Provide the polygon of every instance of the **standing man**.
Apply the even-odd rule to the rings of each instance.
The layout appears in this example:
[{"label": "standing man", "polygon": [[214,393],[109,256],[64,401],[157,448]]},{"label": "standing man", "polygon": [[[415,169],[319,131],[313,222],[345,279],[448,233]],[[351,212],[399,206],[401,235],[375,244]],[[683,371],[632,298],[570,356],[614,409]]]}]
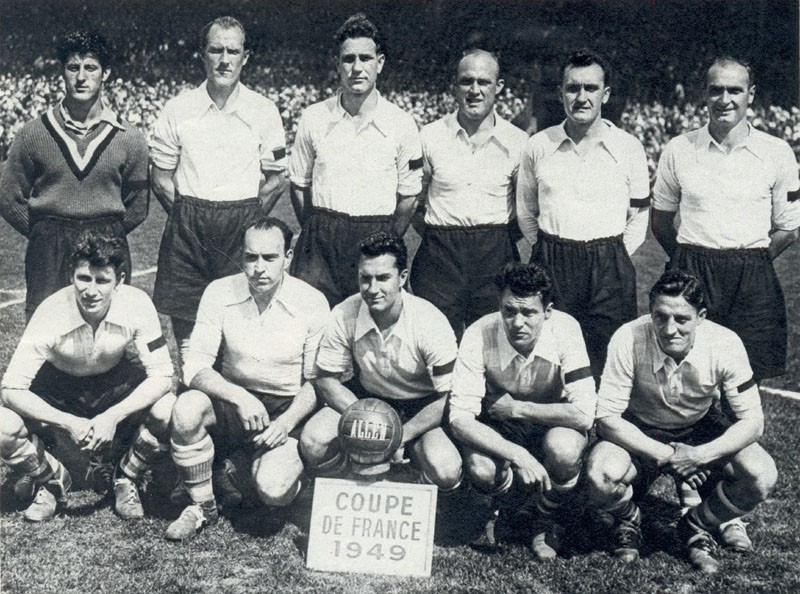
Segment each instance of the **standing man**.
[{"label": "standing man", "polygon": [[[641,537],[639,503],[661,471],[700,489],[703,496],[700,504],[684,514],[678,525],[678,534],[685,545],[692,565],[705,573],[717,572],[715,534],[729,547],[743,551],[753,550],[746,533],[731,521],[750,511],[766,499],[777,481],[777,469],[771,457],[757,442],[763,432],[764,421],[759,395],[742,342],[732,331],[706,319],[703,285],[696,278],[678,269],[666,272],[650,291],[650,314],[622,326],[612,338],[599,392],[596,418],[600,440],[592,449],[587,462],[589,500],[600,520],[612,530],[612,548],[616,557],[628,563],[638,560]],[[722,398],[730,407],[733,421],[722,415],[714,403]]]},{"label": "standing man", "polygon": [[[166,539],[181,540],[194,536],[203,526],[214,523],[218,517],[212,475],[212,463],[216,448],[226,451],[243,446],[252,458],[251,475],[259,498],[266,506],[287,506],[299,492],[303,464],[299,456],[297,439],[302,421],[315,410],[317,401],[310,379],[314,378],[316,351],[330,310],[324,296],[312,286],[287,274],[292,255],[292,232],[281,220],[263,217],[245,229],[241,272],[212,282],[203,294],[194,328],[184,354],[183,381],[190,389],[179,397],[172,415],[172,456],[192,502],[166,530]],[[218,372],[213,365],[221,348],[222,366]]]},{"label": "standing man", "polygon": [[575,511],[568,504],[579,481],[588,430],[592,427],[596,401],[595,389],[580,327],[573,317],[553,309],[551,297],[552,285],[545,271],[535,264],[509,263],[498,273],[499,311],[485,316],[467,329],[462,340],[453,376],[453,387],[449,405],[449,427],[463,447],[462,452],[471,483],[477,491],[494,498],[494,503],[510,503],[508,495],[516,479],[523,496],[531,489],[536,489],[536,515],[531,546],[539,560],[556,558],[565,514]]},{"label": "standing man", "polygon": [[[28,521],[49,521],[64,501],[71,484],[69,472],[51,452],[55,433],[65,434],[90,456],[90,469],[96,468],[92,461],[107,465],[106,472],[93,473],[93,478],[104,478],[104,484],[95,484],[98,490],[110,488],[113,477],[114,511],[125,520],[144,516],[136,484],[158,457],[168,451],[169,419],[176,398],[170,393],[173,369],[156,310],[145,292],[123,284],[126,251],[120,238],[100,235],[93,230],[85,230],[74,246],[70,260],[73,270],[72,285],[61,289],[43,301],[32,317],[2,379],[2,406],[0,410],[0,459],[24,477],[15,484],[15,494],[34,500],[22,514]],[[122,447],[126,451],[119,461],[113,457]]]},{"label": "standing man", "polygon": [[[652,228],[655,236],[670,258],[670,266],[685,270],[697,276],[707,288],[708,318],[735,331],[745,344],[756,381],[783,374],[785,367],[787,340],[787,322],[784,298],[772,261],[797,239],[800,216],[798,165],[787,142],[752,128],[745,117],[755,95],[753,75],[747,63],[727,56],[715,60],[706,73],[705,96],[710,122],[700,129],[681,135],[668,143],[659,161],[652,214]],[[681,219],[677,229],[674,224],[677,212]]]},{"label": "standing man", "polygon": [[507,262],[519,260],[519,254],[509,231],[510,224],[516,226],[515,187],[520,158],[528,137],[524,132],[498,116],[494,109],[496,96],[503,88],[504,82],[499,76],[499,63],[496,56],[483,50],[471,50],[459,61],[454,87],[459,110],[424,127],[421,134],[424,160],[423,188],[427,190],[427,198],[420,210],[424,210],[424,229],[421,244],[413,262],[411,282],[415,294],[430,301],[444,312],[458,338],[467,326],[496,308],[497,292],[494,282],[495,273]]},{"label": "standing man", "polygon": [[206,74],[205,82],[167,102],[153,129],[151,175],[153,191],[169,214],[160,249],[153,299],[159,312],[171,316],[173,331],[180,346],[188,339],[204,289],[212,281],[238,272],[244,229],[273,207],[285,189],[285,135],[280,116],[274,103],[239,83],[241,72],[249,57],[244,28],[238,20],[228,16],[215,19],[202,30],[200,47]]},{"label": "standing man", "polygon": [[608,341],[616,328],[637,316],[635,269],[629,256],[644,242],[647,225],[645,210],[649,203],[649,177],[644,149],[638,140],[602,118],[601,112],[611,93],[611,69],[600,56],[586,49],[570,55],[562,67],[560,89],[566,120],[531,137],[521,163],[517,194],[517,210],[523,235],[533,244],[531,260],[543,266],[553,279],[553,307],[571,314],[578,320],[583,331],[594,377],[598,379],[602,371]]},{"label": "standing man", "polygon": [[76,31],[63,38],[57,49],[65,91],[65,98],[38,118],[24,126],[14,139],[0,181],[0,213],[10,225],[29,240],[25,260],[27,320],[44,299],[71,282],[70,256],[76,240],[87,226],[121,240],[124,260],[125,282],[130,282],[131,266],[126,236],[144,220],[148,212],[149,198],[147,179],[147,143],[141,132],[118,119],[103,97],[103,85],[110,75],[111,56],[106,40],[96,33]]},{"label": "standing man", "polygon": [[337,66],[341,85],[337,95],[307,108],[301,118],[290,162],[291,192],[293,206],[302,229],[295,250],[291,273],[323,291],[332,307],[357,291],[358,242],[377,230],[393,231],[402,237],[408,226],[421,188],[422,160],[418,129],[413,117],[382,97],[376,88],[376,82],[384,64],[383,42],[375,25],[361,13],[348,18],[336,35],[338,49]]},{"label": "standing man", "polygon": [[[361,291],[335,307],[321,343],[317,361],[318,372],[314,384],[326,405],[306,425],[301,436],[301,450],[310,470],[319,475],[336,475],[346,471],[348,460],[338,446],[338,425],[341,413],[358,398],[375,397],[387,402],[397,411],[403,423],[401,448],[422,473],[422,480],[437,485],[442,492],[454,492],[461,483],[461,456],[440,425],[457,352],[455,337],[443,314],[430,303],[402,290],[408,273],[406,245],[397,235],[377,231],[359,244],[358,280]],[[355,372],[354,382],[342,383],[342,375]]]}]

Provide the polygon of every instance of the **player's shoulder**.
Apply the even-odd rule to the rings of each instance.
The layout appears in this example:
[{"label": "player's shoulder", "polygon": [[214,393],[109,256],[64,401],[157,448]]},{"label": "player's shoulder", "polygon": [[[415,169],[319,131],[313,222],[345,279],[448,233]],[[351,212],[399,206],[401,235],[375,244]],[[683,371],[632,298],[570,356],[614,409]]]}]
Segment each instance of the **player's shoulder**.
[{"label": "player's shoulder", "polygon": [[501,136],[503,141],[518,146],[523,147],[527,144],[529,137],[527,133],[506,119],[495,113],[497,134]]},{"label": "player's shoulder", "polygon": [[721,345],[735,346],[744,344],[736,332],[709,319],[705,319],[698,327],[697,331],[702,338],[710,345],[716,346],[712,350],[717,351],[726,349]]},{"label": "player's shoulder", "polygon": [[277,107],[274,101],[241,83],[239,85],[240,100],[249,108],[257,110],[277,110]]},{"label": "player's shoulder", "polygon": [[560,338],[572,337],[576,332],[580,334],[581,330],[580,324],[574,316],[562,310],[552,309],[549,317],[547,321],[548,326],[553,334]]},{"label": "player's shoulder", "polygon": [[697,145],[698,139],[703,132],[707,133],[706,128],[698,128],[680,134],[670,139],[665,145],[664,152],[671,152],[691,149]]},{"label": "player's shoulder", "polygon": [[644,345],[653,331],[652,326],[652,318],[648,313],[635,319],[622,324],[613,334],[611,339],[616,343],[626,343],[639,345],[644,349]]},{"label": "player's shoulder", "polygon": [[641,141],[636,136],[612,123],[607,121],[608,127],[608,132],[614,140],[624,146],[629,150],[642,150],[643,148]]},{"label": "player's shoulder", "polygon": [[403,291],[403,306],[408,307],[410,311],[415,317],[415,322],[424,326],[432,321],[435,322],[448,321],[443,312],[431,302],[423,298]]},{"label": "player's shoulder", "polygon": [[455,116],[455,114],[448,114],[422,126],[420,133],[423,138],[428,139],[433,139],[447,133],[452,124],[451,121]]},{"label": "player's shoulder", "polygon": [[332,312],[334,316],[340,319],[355,321],[358,315],[361,305],[363,301],[359,292],[348,297],[343,301],[333,307]]},{"label": "player's shoulder", "polygon": [[750,129],[750,137],[749,142],[753,143],[758,148],[762,148],[768,157],[776,157],[783,153],[788,153],[794,156],[791,146],[783,139],[772,135],[764,131],[751,126]]},{"label": "player's shoulder", "polygon": [[527,141],[527,145],[530,151],[541,150],[546,150],[560,145],[563,141],[567,137],[562,123],[544,129],[532,135]]},{"label": "player's shoulder", "polygon": [[117,290],[117,294],[114,298],[120,298],[128,302],[140,304],[141,303],[146,302],[153,303],[148,293],[137,287],[126,284],[120,284]]},{"label": "player's shoulder", "polygon": [[296,301],[304,307],[312,308],[311,313],[317,314],[321,308],[326,312],[330,310],[328,302],[323,293],[302,279],[286,274],[284,278],[284,282],[289,293],[289,298]]},{"label": "player's shoulder", "polygon": [[414,132],[418,132],[419,128],[413,116],[396,104],[382,96],[378,96],[377,115],[380,119],[382,124],[399,130],[404,132],[413,129]]},{"label": "player's shoulder", "polygon": [[303,111],[300,118],[307,121],[305,122],[312,122],[316,120],[322,119],[326,120],[331,118],[331,114],[335,112],[339,98],[338,94],[308,105]]}]

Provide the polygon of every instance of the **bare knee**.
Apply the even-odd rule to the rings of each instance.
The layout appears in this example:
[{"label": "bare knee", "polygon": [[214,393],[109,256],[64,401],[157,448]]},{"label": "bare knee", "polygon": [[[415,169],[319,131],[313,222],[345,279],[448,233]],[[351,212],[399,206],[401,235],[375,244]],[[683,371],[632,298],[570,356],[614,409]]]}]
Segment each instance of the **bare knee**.
[{"label": "bare knee", "polygon": [[190,443],[197,440],[212,409],[211,401],[208,396],[198,390],[191,390],[182,394],[175,400],[171,415],[171,434],[174,441],[181,443]]},{"label": "bare knee", "polygon": [[297,464],[285,465],[278,469],[273,466],[263,466],[258,469],[253,478],[256,492],[262,504],[268,507],[284,507],[290,504],[296,496],[299,489],[299,482],[302,471],[302,465],[298,459]]},{"label": "bare knee", "polygon": [[431,434],[426,440],[427,434],[415,443],[412,450],[415,459],[422,467],[428,479],[441,489],[446,491],[454,489],[460,484],[463,474],[461,457],[457,449],[442,431],[440,435]]},{"label": "bare knee", "polygon": [[159,438],[164,438],[168,435],[172,413],[177,398],[173,393],[168,393],[159,399],[149,410],[145,424],[150,432],[155,436]]},{"label": "bare knee", "polygon": [[338,421],[339,415],[331,409],[323,408],[305,424],[300,437],[300,450],[304,459],[313,464],[318,464],[329,458],[337,447],[336,442],[338,434]]},{"label": "bare knee", "polygon": [[623,449],[608,442],[601,441],[593,448],[588,457],[585,471],[590,500],[597,504],[606,504],[617,500],[622,497],[635,475],[629,455]]},{"label": "bare knee", "polygon": [[774,488],[778,478],[778,472],[774,461],[771,456],[761,449],[759,455],[748,458],[746,462],[737,467],[735,481],[741,482],[753,499],[759,502],[766,500],[769,496]]},{"label": "bare knee", "polygon": [[547,432],[543,441],[543,447],[545,454],[544,465],[549,474],[558,482],[565,482],[575,478],[580,472],[587,439],[584,435],[572,429],[557,427]]},{"label": "bare knee", "polygon": [[500,483],[500,476],[502,473],[502,467],[496,461],[489,457],[481,454],[473,453],[465,455],[464,464],[471,481],[476,487],[485,491],[490,491]]},{"label": "bare knee", "polygon": [[19,440],[28,438],[28,432],[23,420],[17,413],[7,408],[0,407],[0,453],[5,454],[8,447],[16,448],[16,444]]}]

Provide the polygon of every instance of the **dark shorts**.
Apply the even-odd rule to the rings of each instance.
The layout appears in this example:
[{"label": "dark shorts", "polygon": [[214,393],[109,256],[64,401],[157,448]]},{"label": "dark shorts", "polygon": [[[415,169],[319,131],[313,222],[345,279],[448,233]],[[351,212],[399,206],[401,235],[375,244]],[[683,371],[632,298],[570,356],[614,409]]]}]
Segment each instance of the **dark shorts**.
[{"label": "dark shorts", "polygon": [[359,242],[368,235],[377,231],[392,231],[393,216],[353,216],[324,209],[314,208],[303,225],[295,247],[290,271],[292,275],[312,285],[323,293],[332,307],[359,291],[357,268],[360,253],[358,247]]},{"label": "dark shorts", "polygon": [[580,324],[584,337],[593,375],[597,378],[601,375],[607,352],[607,345],[614,332],[623,324],[637,318],[636,272],[620,236],[586,241],[575,241],[558,238],[541,232],[531,255],[531,261],[545,268],[553,282],[553,307],[574,316]]},{"label": "dark shorts", "polygon": [[241,252],[245,228],[256,221],[262,214],[261,201],[257,198],[225,202],[214,202],[191,197],[181,196],[176,199],[167,221],[161,243],[158,260],[158,266],[153,295],[154,304],[160,313],[184,320],[194,321],[202,294],[207,286],[214,280],[238,273],[242,270]]},{"label": "dark shorts", "polygon": [[431,302],[444,313],[458,337],[462,336],[463,330],[484,315],[497,310],[498,292],[494,280],[501,267],[510,261],[519,261],[519,252],[511,239],[508,225],[485,225],[472,227],[447,227],[427,226],[425,230],[411,270],[411,284],[414,294]]},{"label": "dark shorts", "polygon": [[128,245],[121,220],[113,217],[83,220],[78,220],[53,217],[44,217],[33,222],[25,256],[26,296],[26,313],[29,318],[40,303],[52,294],[71,283],[71,258],[77,239],[84,230],[92,229],[104,235],[121,239],[124,247],[125,261],[123,267],[126,283],[131,284],[131,263]]},{"label": "dark shorts", "polygon": [[[645,424],[637,418],[626,412],[622,417],[633,424],[649,437],[664,444],[672,442],[682,443],[692,446],[696,446],[707,443],[721,436],[731,426],[731,422],[717,407],[712,407],[706,415],[692,426],[678,429],[662,429]],[[637,500],[643,498],[660,473],[654,461],[636,456],[631,455],[632,461],[637,470],[637,476],[634,482],[634,496]],[[712,473],[718,473],[728,461],[723,459],[717,461],[709,467]],[[713,487],[716,482],[713,477],[704,483]]]},{"label": "dark shorts", "polygon": [[[212,398],[211,402],[217,420],[216,425],[209,430],[215,444],[216,458],[228,456],[238,449],[244,449],[246,453],[252,456],[262,455],[267,450],[256,450],[251,441],[254,436],[252,432],[246,431],[236,410],[233,406],[225,402]],[[293,397],[282,397],[250,391],[255,396],[264,404],[271,421],[275,420],[285,413],[293,401]],[[289,436],[298,439],[302,428],[301,423],[290,432]]]},{"label": "dark shorts", "polygon": [[787,316],[783,293],[767,249],[729,250],[708,249],[680,244],[671,262],[671,267],[684,270],[698,277],[705,285],[708,310],[708,318],[736,332],[744,343],[756,381],[784,374],[787,351]]}]

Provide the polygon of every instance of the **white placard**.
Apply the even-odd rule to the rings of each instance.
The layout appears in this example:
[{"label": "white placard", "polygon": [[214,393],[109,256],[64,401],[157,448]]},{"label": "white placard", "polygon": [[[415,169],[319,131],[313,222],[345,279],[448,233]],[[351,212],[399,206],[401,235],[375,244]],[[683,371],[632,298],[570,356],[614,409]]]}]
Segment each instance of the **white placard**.
[{"label": "white placard", "polygon": [[433,486],[382,481],[367,483],[349,480],[318,478],[315,483],[307,559],[307,568],[325,571],[426,576],[430,576],[437,498],[437,487]]}]

